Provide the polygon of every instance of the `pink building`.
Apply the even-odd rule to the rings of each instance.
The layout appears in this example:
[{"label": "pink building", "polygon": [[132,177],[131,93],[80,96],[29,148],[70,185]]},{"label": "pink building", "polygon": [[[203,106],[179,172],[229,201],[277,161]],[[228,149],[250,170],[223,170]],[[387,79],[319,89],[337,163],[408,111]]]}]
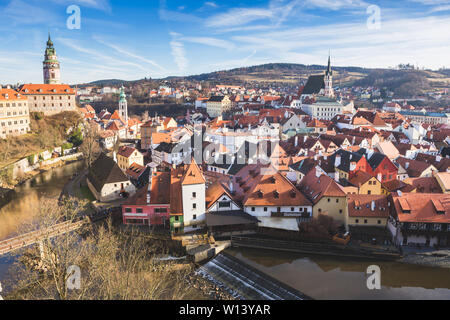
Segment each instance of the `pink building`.
[{"label": "pink building", "polygon": [[151,184],[148,184],[144,187],[138,190],[135,195],[128,199],[122,205],[122,209],[123,223],[129,225],[146,225],[150,226],[161,225],[169,226],[170,210],[170,172],[157,172],[152,174]]}]

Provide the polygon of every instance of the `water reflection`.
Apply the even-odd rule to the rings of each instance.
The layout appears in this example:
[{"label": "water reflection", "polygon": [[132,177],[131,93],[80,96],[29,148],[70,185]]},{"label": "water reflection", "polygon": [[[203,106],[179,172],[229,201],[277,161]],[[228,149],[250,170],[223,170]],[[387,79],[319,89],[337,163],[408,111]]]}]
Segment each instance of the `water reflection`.
[{"label": "water reflection", "polygon": [[[316,299],[450,299],[450,269],[425,267],[394,262],[352,259],[345,258],[307,255],[250,249],[236,249],[232,248],[229,252],[249,264],[283,282]],[[368,290],[366,284],[366,273],[367,267],[374,264],[381,268],[381,290]]]},{"label": "water reflection", "polygon": [[81,170],[83,167],[83,162],[76,162],[71,164],[45,172],[27,181],[23,185],[16,187],[16,192],[12,200],[0,210],[0,240],[13,236],[19,229],[22,224],[31,221],[35,215],[41,199],[48,197],[51,198],[58,198],[62,189],[74,172]]}]

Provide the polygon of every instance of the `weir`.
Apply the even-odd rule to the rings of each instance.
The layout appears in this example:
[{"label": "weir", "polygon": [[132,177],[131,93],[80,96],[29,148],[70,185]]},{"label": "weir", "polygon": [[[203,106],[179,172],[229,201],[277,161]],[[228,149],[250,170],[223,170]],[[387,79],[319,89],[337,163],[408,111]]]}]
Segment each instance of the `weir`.
[{"label": "weir", "polygon": [[234,296],[235,298],[249,300],[311,300],[311,298],[291,287],[265,274],[234,257],[224,252],[222,252],[216,257],[200,267],[196,272],[209,280],[214,282]]}]

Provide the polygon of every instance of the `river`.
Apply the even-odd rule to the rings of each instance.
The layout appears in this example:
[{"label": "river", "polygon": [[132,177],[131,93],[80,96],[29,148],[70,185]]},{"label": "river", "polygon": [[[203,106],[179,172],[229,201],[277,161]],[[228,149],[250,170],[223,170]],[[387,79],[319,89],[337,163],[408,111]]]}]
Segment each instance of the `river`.
[{"label": "river", "polygon": [[[431,268],[394,262],[369,261],[354,259],[308,255],[251,249],[227,249],[229,253],[261,271],[315,299],[450,299],[450,269]],[[17,188],[12,201],[0,210],[0,240],[13,236],[23,222],[32,219],[40,201],[46,198],[58,198],[64,186],[73,174],[83,168],[83,162],[77,162],[40,174]],[[378,265],[381,269],[381,290],[367,290],[366,279],[365,271],[369,265]],[[4,278],[8,268],[15,259],[10,256],[0,257],[0,281]]]},{"label": "river", "polygon": [[[16,187],[15,192],[10,202],[0,209],[0,240],[12,237],[17,233],[21,225],[33,219],[39,206],[39,202],[47,198],[58,199],[64,186],[69,180],[74,173],[83,169],[84,165],[83,161],[77,161],[51,170],[40,174],[27,181],[21,185]],[[14,260],[11,256],[4,256],[0,258],[0,282],[3,278],[8,268]]]},{"label": "river", "polygon": [[[225,251],[261,271],[315,299],[419,299],[423,300],[430,299],[450,299],[450,269],[427,267],[396,262],[379,261],[310,255],[244,248],[232,248]],[[380,266],[381,273],[381,290],[368,290],[367,285],[366,269],[372,265]]]}]

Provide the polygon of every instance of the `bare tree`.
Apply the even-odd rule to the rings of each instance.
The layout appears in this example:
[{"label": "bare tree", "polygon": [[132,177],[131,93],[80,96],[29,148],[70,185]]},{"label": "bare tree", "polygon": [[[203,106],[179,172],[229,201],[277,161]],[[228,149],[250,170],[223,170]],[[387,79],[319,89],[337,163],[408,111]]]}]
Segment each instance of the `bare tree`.
[{"label": "bare tree", "polygon": [[[191,264],[179,265],[172,263],[161,263],[155,258],[154,249],[151,240],[144,238],[137,230],[123,231],[115,230],[110,219],[106,225],[95,228],[86,227],[83,232],[77,232],[67,233],[50,239],[50,235],[35,248],[27,250],[18,261],[9,278],[11,283],[10,293],[6,295],[5,299],[68,299],[123,300],[190,299],[203,296],[186,282],[187,276],[193,272]],[[41,214],[35,221],[33,229],[40,228],[47,230],[64,220],[74,221],[84,209],[84,204],[72,199],[62,201],[59,206],[53,201],[43,202],[39,209]],[[70,267],[76,265],[81,272],[81,286],[73,291],[68,284],[72,276]]]},{"label": "bare tree", "polygon": [[100,146],[98,141],[99,139],[98,128],[94,124],[86,123],[84,128],[83,135],[83,142],[80,148],[80,150],[83,154],[87,167],[90,168],[92,164],[98,157],[101,151]]}]

